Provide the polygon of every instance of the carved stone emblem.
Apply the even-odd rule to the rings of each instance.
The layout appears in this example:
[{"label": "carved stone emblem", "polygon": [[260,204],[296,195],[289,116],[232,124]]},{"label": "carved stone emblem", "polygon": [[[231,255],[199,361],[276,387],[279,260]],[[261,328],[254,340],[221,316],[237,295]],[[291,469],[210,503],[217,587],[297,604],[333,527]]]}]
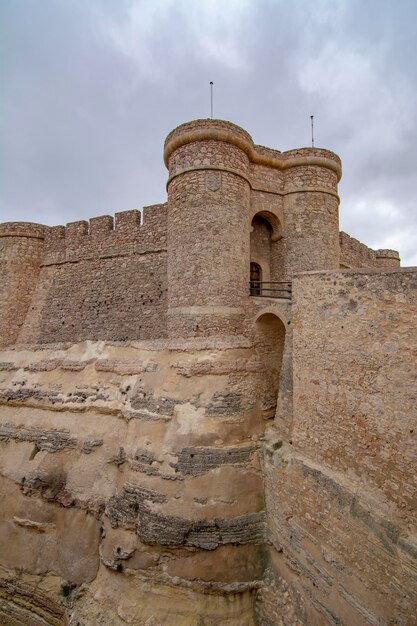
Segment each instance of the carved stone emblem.
[{"label": "carved stone emblem", "polygon": [[221,186],[221,172],[211,171],[206,173],[206,189],[213,192],[219,190]]}]

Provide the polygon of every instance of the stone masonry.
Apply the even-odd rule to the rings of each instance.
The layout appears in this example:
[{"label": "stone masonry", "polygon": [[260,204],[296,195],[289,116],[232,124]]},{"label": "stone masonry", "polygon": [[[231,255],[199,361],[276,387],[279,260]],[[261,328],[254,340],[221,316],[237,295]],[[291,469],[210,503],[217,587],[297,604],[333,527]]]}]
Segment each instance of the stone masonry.
[{"label": "stone masonry", "polygon": [[223,120],[198,120],[181,125],[168,135],[163,152],[168,172],[167,203],[134,210],[53,227],[29,223],[0,223],[0,623],[13,626],[217,626],[414,626],[417,622],[416,445],[416,335],[417,268],[401,268],[397,251],[372,250],[338,229],[340,158],[327,150],[309,147],[283,152],[256,145],[245,130]]}]

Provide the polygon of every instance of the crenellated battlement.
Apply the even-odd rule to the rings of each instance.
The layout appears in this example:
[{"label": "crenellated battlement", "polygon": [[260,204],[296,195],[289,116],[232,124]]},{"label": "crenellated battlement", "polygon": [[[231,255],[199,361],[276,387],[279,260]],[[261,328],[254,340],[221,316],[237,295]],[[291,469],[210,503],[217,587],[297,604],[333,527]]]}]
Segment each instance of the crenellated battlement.
[{"label": "crenellated battlement", "polygon": [[77,340],[101,335],[120,339],[157,336],[164,333],[166,282],[167,204],[158,204],[144,208],[142,221],[139,209],[120,212],[114,216],[106,215],[52,227],[34,223],[16,222],[0,224],[0,345],[11,345],[17,342],[47,342],[57,340]]},{"label": "crenellated battlement", "polygon": [[372,267],[376,266],[376,255],[375,251],[356,239],[341,230],[339,237],[340,247],[340,258],[341,264],[347,267]]},{"label": "crenellated battlement", "polygon": [[135,252],[148,252],[152,250],[160,250],[166,248],[166,226],[167,210],[166,203],[145,207],[143,211],[143,219],[141,223],[141,212],[136,209],[117,213],[113,216],[107,215],[94,217],[87,221],[83,220],[69,223],[64,226],[55,226],[47,228],[45,232],[45,264],[61,263],[87,257],[92,255],[96,257],[112,255],[120,255]]},{"label": "crenellated battlement", "polygon": [[341,265],[349,268],[392,267],[396,267],[400,265],[399,253],[394,250],[375,250],[370,248],[358,240],[350,236],[346,233],[342,231],[339,236],[340,248],[340,257]]}]

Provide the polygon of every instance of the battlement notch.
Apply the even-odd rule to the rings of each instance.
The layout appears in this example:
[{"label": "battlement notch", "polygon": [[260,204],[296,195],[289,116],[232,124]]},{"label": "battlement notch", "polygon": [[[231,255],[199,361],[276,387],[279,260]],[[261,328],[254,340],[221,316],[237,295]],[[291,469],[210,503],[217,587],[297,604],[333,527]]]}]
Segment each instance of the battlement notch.
[{"label": "battlement notch", "polygon": [[141,212],[136,209],[116,213],[114,217],[110,215],[98,216],[85,220],[68,223],[64,226],[56,226],[45,229],[45,260],[47,264],[64,262],[68,259],[72,261],[91,256],[118,255],[149,250],[165,248],[166,244],[166,205],[160,204],[146,207],[143,212],[143,223],[141,223]]}]

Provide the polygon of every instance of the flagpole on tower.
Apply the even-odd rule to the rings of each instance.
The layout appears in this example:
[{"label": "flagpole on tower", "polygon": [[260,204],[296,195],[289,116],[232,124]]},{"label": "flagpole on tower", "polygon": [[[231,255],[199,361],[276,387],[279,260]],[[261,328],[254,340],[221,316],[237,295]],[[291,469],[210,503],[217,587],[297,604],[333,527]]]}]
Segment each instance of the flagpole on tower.
[{"label": "flagpole on tower", "polygon": [[211,119],[213,119],[213,83],[214,85],[213,81],[210,81],[210,90],[211,108]]},{"label": "flagpole on tower", "polygon": [[311,120],[311,135],[312,147],[314,147],[314,115],[312,115],[310,116]]}]

